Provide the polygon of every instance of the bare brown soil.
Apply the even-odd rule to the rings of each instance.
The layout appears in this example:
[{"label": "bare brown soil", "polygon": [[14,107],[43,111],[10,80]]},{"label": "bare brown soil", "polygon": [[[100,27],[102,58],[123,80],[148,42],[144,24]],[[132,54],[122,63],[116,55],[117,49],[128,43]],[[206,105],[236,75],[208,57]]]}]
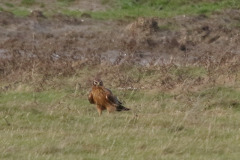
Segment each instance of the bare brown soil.
[{"label": "bare brown soil", "polygon": [[[202,15],[196,16],[180,16],[168,19],[148,18],[141,17],[136,20],[108,20],[102,21],[89,18],[75,18],[60,14],[50,17],[46,17],[40,12],[34,10],[29,17],[23,18],[16,17],[10,13],[6,12],[0,12],[0,58],[2,59],[0,65],[1,72],[4,76],[11,74],[12,70],[23,69],[29,69],[36,65],[45,66],[45,70],[50,70],[52,66],[62,71],[66,69],[72,70],[88,65],[119,65],[123,63],[138,64],[148,66],[159,65],[169,63],[173,61],[177,64],[196,63],[209,60],[214,61],[221,61],[222,57],[226,57],[226,55],[239,56],[240,28],[240,10],[224,10],[226,11],[213,13],[211,16]],[[44,70],[42,66],[39,71]],[[69,70],[65,71],[69,74]]]}]

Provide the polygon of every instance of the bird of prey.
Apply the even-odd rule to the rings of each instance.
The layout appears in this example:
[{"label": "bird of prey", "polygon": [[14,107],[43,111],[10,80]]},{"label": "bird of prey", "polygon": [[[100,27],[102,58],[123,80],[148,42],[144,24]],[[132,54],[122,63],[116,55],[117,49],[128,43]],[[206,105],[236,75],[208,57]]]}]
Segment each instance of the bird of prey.
[{"label": "bird of prey", "polygon": [[131,109],[124,107],[120,101],[118,100],[116,96],[114,96],[110,90],[104,87],[103,83],[101,79],[95,78],[92,85],[92,89],[90,93],[89,94],[88,99],[91,104],[96,104],[99,115],[100,116],[103,110],[107,109],[108,113],[110,113],[116,110],[117,111],[127,111]]}]

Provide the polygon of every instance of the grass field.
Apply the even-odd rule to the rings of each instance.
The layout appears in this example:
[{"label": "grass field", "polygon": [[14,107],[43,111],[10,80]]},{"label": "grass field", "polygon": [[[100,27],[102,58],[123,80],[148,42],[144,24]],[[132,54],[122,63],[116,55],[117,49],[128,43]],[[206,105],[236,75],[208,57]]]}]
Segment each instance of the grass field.
[{"label": "grass field", "polygon": [[[113,82],[111,77],[107,76],[102,77],[107,87],[111,88],[131,111],[127,112],[116,112],[109,115],[105,112],[99,118],[96,108],[88,102],[87,97],[90,86],[85,82],[88,72],[88,68],[83,69],[79,75],[67,77],[54,77],[47,80],[40,91],[36,91],[38,85],[33,82],[2,84],[0,111],[1,117],[0,123],[1,159],[124,159],[221,159],[237,159],[240,155],[239,151],[240,101],[239,80],[235,73],[227,76],[216,70],[216,74],[211,75],[211,81],[209,78],[209,69],[202,67],[181,67],[167,66],[167,72],[163,72],[162,68],[145,68],[139,67],[128,68],[128,72],[124,72],[126,68],[122,67],[106,69],[106,73],[113,69],[119,70],[119,74],[128,78],[125,83],[140,89],[133,90],[117,88],[120,78]],[[195,84],[199,78],[208,79],[208,82]],[[175,81],[168,81],[164,78],[166,74]],[[167,89],[172,82],[176,83],[172,89]],[[180,75],[184,79],[181,81],[177,80]],[[232,79],[228,84],[223,82]],[[229,70],[221,68],[223,72]]]},{"label": "grass field", "polygon": [[[34,58],[30,57],[26,58],[18,56],[14,59],[15,55],[19,54],[13,44],[12,59],[0,61],[0,160],[24,159],[39,160],[58,160],[62,159],[101,160],[146,160],[150,159],[177,160],[181,159],[188,160],[238,160],[240,156],[240,78],[239,74],[240,66],[239,59],[229,53],[223,56],[221,60],[211,61],[211,57],[207,57],[201,61],[192,64],[182,63],[171,63],[147,67],[135,65],[127,62],[122,64],[109,66],[97,63],[83,63],[77,68],[72,67],[73,61],[68,61],[64,59],[52,60],[46,53],[42,53]],[[150,0],[146,1],[140,0],[101,0],[102,4],[113,7],[105,11],[89,12],[95,19],[113,19],[144,16],[170,17],[185,14],[211,14],[211,12],[229,8],[235,9],[240,7],[240,0],[202,0],[198,1],[190,0]],[[17,16],[27,16],[32,8],[41,8],[47,16],[60,12],[78,17],[83,13],[81,11],[71,9],[78,0],[61,0],[53,1],[51,5],[44,0],[24,0],[14,1],[2,0],[0,9],[12,12]],[[99,117],[96,107],[90,104],[87,99],[93,77],[99,73],[106,87],[112,90],[130,111],[126,112],[115,112],[108,115],[106,111]],[[18,29],[24,29],[21,25]],[[97,57],[94,53],[91,57]]]}]

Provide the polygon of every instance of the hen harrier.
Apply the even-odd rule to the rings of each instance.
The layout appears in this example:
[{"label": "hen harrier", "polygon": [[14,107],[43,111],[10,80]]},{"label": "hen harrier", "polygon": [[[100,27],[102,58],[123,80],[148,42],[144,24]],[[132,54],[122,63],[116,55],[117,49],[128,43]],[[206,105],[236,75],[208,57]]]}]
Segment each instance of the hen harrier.
[{"label": "hen harrier", "polygon": [[117,99],[117,97],[113,95],[111,91],[103,86],[103,82],[99,79],[95,79],[93,82],[92,89],[88,97],[89,102],[92,104],[96,104],[99,115],[100,116],[103,110],[107,109],[108,113],[112,112],[116,110],[117,111],[125,111],[130,110],[130,109],[123,106],[121,102]]}]

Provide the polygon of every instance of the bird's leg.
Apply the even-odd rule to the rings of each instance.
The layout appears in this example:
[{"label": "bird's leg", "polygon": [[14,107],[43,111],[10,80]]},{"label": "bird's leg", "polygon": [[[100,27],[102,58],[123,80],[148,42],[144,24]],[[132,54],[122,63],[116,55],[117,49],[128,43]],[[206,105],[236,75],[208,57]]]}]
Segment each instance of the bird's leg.
[{"label": "bird's leg", "polygon": [[102,110],[98,108],[99,117],[100,115],[101,117],[102,111]]},{"label": "bird's leg", "polygon": [[97,106],[97,109],[98,111],[100,117],[102,113],[102,110],[100,106]]}]

